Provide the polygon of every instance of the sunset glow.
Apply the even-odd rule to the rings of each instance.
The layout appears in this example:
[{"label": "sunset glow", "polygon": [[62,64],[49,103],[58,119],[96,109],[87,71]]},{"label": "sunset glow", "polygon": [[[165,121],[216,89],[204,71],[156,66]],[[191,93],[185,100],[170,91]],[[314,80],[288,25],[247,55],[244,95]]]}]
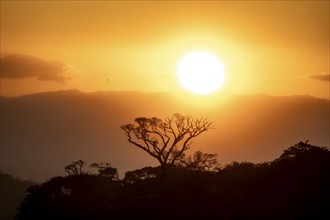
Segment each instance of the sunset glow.
[{"label": "sunset glow", "polygon": [[[225,82],[221,88],[221,92],[245,94],[264,93],[274,95],[298,95],[305,94],[329,99],[328,81],[329,71],[329,1],[269,1],[265,2],[235,1],[122,1],[102,1],[98,2],[88,1],[1,1],[1,58],[18,54],[35,57],[39,61],[63,63],[63,68],[57,68],[55,73],[60,80],[47,79],[31,74],[9,75],[2,71],[0,95],[11,96],[40,92],[73,89],[87,92],[112,90],[117,91],[171,92],[177,95],[181,88],[177,78],[177,66],[182,57],[194,51],[206,51],[220,57],[226,71]],[[47,68],[54,68],[51,64]]]},{"label": "sunset glow", "polygon": [[[324,207],[329,215],[329,205],[317,199],[317,192],[329,203],[330,195],[318,190],[323,183],[324,191],[329,192],[330,143],[330,47],[330,0],[298,1],[293,0],[221,1],[138,1],[108,1],[64,0],[60,1],[0,0],[0,172],[37,183],[37,187],[30,190],[3,189],[8,195],[1,200],[0,204],[11,205],[12,194],[32,196],[30,201],[21,199],[25,205],[36,202],[36,206],[6,207],[0,209],[31,214],[53,214],[58,216],[21,217],[17,215],[1,219],[151,219],[264,219],[294,219],[296,210],[311,211],[307,216],[314,216]],[[291,153],[305,155],[305,148],[311,150],[312,161],[308,156],[296,160]],[[314,166],[321,178],[325,167],[327,181],[325,185],[310,167]],[[280,211],[292,211],[291,215],[271,215]],[[138,212],[142,215],[129,218],[124,217]],[[0,186],[19,185],[2,183],[1,177]],[[308,210],[306,202],[315,203]],[[45,181],[50,184],[39,190]],[[287,151],[283,151],[289,146],[296,146]],[[62,182],[72,178],[73,182]]]},{"label": "sunset glow", "polygon": [[224,67],[219,58],[214,55],[207,52],[201,51],[193,52],[183,57],[178,65],[177,71],[181,85],[186,89],[198,94],[205,95],[213,92],[220,88],[223,83],[224,79]]}]

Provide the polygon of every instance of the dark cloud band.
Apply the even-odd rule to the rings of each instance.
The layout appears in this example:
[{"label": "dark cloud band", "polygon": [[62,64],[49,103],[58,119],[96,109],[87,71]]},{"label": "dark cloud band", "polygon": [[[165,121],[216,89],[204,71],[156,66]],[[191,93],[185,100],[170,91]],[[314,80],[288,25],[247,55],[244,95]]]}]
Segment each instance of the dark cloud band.
[{"label": "dark cloud band", "polygon": [[68,78],[63,75],[63,74],[68,68],[66,64],[58,61],[54,62],[46,61],[40,58],[34,56],[18,54],[2,57],[0,61],[1,73],[1,77],[4,78],[20,79],[21,78],[35,77],[40,80],[49,81],[53,81],[57,82],[64,83]]},{"label": "dark cloud band", "polygon": [[324,81],[328,81],[329,83],[330,79],[330,74],[328,73],[318,73],[320,74],[315,74],[308,76],[311,78],[317,80]]}]

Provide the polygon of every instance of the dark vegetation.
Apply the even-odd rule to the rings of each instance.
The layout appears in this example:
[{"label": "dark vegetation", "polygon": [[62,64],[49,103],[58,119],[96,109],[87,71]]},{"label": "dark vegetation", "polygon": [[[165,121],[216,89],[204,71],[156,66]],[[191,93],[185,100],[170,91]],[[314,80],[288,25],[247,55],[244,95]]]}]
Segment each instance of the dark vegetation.
[{"label": "dark vegetation", "polygon": [[308,141],[299,143],[285,150],[279,158],[273,161],[256,164],[248,162],[235,162],[221,167],[217,160],[216,155],[198,151],[191,155],[186,155],[194,138],[213,127],[213,123],[205,118],[198,119],[178,114],[164,120],[156,118],[136,118],[134,123],[121,126],[126,135],[129,142],[158,160],[160,167],[149,167],[127,172],[123,179],[119,179],[117,169],[112,167],[110,163],[94,163],[89,166],[82,160],[75,161],[63,168],[67,175],[55,177],[42,184],[30,186],[27,190],[27,194],[18,211],[16,219],[149,219],[309,219],[330,219],[330,152],[327,148],[310,145]]},{"label": "dark vegetation", "polygon": [[15,215],[22,201],[26,195],[26,189],[32,185],[35,185],[36,183],[30,181],[22,180],[18,178],[15,178],[7,174],[0,172],[0,219],[3,220],[12,220],[14,215]]},{"label": "dark vegetation", "polygon": [[125,178],[118,180],[117,170],[109,164],[92,164],[90,168],[96,168],[96,172],[87,171],[84,161],[77,161],[65,167],[68,175],[55,177],[42,184],[32,186],[27,190],[28,194],[22,203],[17,216],[18,219],[206,219],[210,218],[217,219],[330,219],[330,151],[323,147],[313,146],[306,142],[300,142],[285,150],[279,158],[273,161],[257,164],[246,162],[234,162],[221,168],[213,155],[197,152],[193,156],[181,158],[164,173],[161,167],[147,167],[126,173]]}]

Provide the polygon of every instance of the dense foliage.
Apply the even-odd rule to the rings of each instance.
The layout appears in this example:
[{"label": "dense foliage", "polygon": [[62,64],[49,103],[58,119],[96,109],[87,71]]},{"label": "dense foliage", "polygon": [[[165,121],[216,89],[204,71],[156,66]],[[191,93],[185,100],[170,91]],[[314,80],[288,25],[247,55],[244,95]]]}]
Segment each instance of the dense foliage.
[{"label": "dense foliage", "polygon": [[[166,173],[160,172],[160,167],[146,167],[139,170],[127,172],[125,178],[121,180],[114,178],[116,170],[108,167],[111,175],[94,174],[83,172],[62,177],[55,177],[42,184],[33,186],[28,189],[28,195],[22,203],[17,218],[22,219],[199,219],[206,219],[210,218],[219,219],[330,219],[330,153],[328,149],[301,142],[284,151],[279,158],[271,162],[256,164],[248,162],[234,162],[221,168],[209,170],[195,168],[191,169],[187,166],[176,165]],[[192,157],[188,161],[192,161]]]}]

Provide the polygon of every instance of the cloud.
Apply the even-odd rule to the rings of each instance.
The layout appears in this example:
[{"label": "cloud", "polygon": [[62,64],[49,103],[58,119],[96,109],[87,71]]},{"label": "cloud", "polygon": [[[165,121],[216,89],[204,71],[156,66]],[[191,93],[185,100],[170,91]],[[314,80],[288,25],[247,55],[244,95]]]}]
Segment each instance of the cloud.
[{"label": "cloud", "polygon": [[62,62],[56,61],[54,62],[46,61],[40,58],[34,56],[19,54],[14,54],[16,55],[11,55],[3,57],[0,61],[1,73],[0,77],[5,78],[19,79],[24,78],[35,77],[39,80],[48,81],[52,81],[61,83],[65,83],[69,78],[62,74],[70,67],[68,65]]},{"label": "cloud", "polygon": [[311,78],[316,80],[325,81],[330,81],[330,74],[328,73],[315,73],[317,74],[313,74],[309,76]]}]

